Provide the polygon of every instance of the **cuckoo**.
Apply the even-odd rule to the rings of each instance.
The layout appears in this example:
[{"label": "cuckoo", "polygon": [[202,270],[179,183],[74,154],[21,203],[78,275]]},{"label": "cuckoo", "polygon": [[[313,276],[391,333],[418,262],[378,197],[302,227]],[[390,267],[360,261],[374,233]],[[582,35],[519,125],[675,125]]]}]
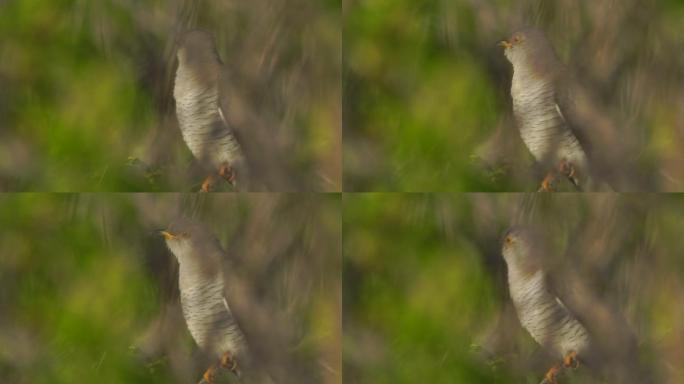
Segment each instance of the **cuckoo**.
[{"label": "cuckoo", "polygon": [[581,359],[590,352],[592,342],[586,329],[581,322],[577,319],[552,290],[541,262],[543,255],[539,254],[540,250],[537,246],[533,234],[525,228],[511,228],[506,234],[503,242],[502,253],[508,268],[508,276],[509,292],[521,324],[529,333],[538,344],[555,354],[559,359],[559,363],[550,368],[545,377],[545,383],[556,383],[556,376],[563,367],[577,367]]},{"label": "cuckoo", "polygon": [[172,223],[167,230],[161,231],[168,247],[179,263],[179,287],[182,310],[188,328],[197,345],[208,355],[217,359],[218,363],[211,366],[203,376],[203,382],[212,384],[219,368],[227,369],[239,377],[242,367],[249,364],[249,354],[245,338],[230,309],[224,293],[224,282],[223,267],[226,256],[217,239],[210,231],[201,224],[187,219],[179,219]]},{"label": "cuckoo", "polygon": [[546,175],[541,183],[540,191],[553,191],[559,177],[567,178],[579,190],[589,191],[597,188],[591,174],[586,149],[578,138],[578,127],[572,127],[573,103],[569,85],[569,72],[556,54],[551,44],[542,31],[532,28],[528,28],[515,32],[510,38],[500,42],[506,57],[513,67],[513,73],[510,92],[512,97],[513,111],[522,140],[537,162],[543,166]]},{"label": "cuckoo", "polygon": [[219,176],[225,179],[236,188],[244,184],[247,177],[247,169],[242,150],[234,131],[228,124],[220,104],[222,86],[224,82],[224,70],[212,35],[202,30],[192,30],[181,36],[177,53],[178,63],[174,86],[174,96],[176,103],[176,112],[183,139],[194,156],[204,167],[212,171],[202,184],[201,190],[206,192],[211,190]]}]

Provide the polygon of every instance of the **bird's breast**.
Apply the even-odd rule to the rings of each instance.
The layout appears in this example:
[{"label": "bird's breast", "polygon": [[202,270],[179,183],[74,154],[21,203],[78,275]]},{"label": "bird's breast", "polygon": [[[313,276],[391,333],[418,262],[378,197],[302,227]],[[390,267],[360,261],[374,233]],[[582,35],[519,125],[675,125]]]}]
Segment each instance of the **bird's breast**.
[{"label": "bird's breast", "polygon": [[567,125],[563,117],[559,112],[552,83],[546,80],[532,78],[523,74],[518,76],[514,73],[511,91],[514,113],[521,136],[525,144],[537,161],[551,160],[555,161],[560,158],[566,157],[578,148],[579,144]]},{"label": "bird's breast", "polygon": [[240,148],[234,136],[221,117],[219,110],[219,92],[217,84],[210,84],[200,81],[185,71],[179,70],[175,80],[174,95],[176,102],[176,113],[183,138],[190,150],[197,159],[206,160],[216,166],[225,163],[233,164],[241,158]]},{"label": "bird's breast", "polygon": [[580,352],[585,350],[588,344],[588,337],[585,329],[570,313],[555,296],[550,293],[545,281],[545,274],[540,270],[527,279],[520,278],[509,271],[509,291],[521,324],[539,344],[549,347],[561,354],[565,354],[570,351]]},{"label": "bird's breast", "polygon": [[186,287],[181,289],[181,304],[186,323],[193,338],[200,348],[217,355],[227,351],[237,354],[244,349],[244,338],[225,301],[222,282],[219,278],[213,281],[190,284],[186,283]]}]

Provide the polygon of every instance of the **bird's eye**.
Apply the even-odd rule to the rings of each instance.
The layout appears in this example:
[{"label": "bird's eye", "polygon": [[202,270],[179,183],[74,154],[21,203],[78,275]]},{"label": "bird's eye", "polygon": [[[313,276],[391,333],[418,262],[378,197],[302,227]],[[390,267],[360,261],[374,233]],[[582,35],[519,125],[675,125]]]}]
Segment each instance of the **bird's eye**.
[{"label": "bird's eye", "polygon": [[510,244],[513,243],[513,240],[511,236],[507,236],[505,239],[506,244]]},{"label": "bird's eye", "polygon": [[513,37],[513,41],[514,43],[518,43],[522,40],[520,36],[517,35]]}]

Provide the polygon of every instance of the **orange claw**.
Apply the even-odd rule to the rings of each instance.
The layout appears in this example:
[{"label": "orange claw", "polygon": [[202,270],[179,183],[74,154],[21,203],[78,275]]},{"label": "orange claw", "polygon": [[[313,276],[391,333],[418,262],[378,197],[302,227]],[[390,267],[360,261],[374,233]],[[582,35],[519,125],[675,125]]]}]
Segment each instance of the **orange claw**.
[{"label": "orange claw", "polygon": [[205,384],[203,383],[209,384],[213,384],[215,380],[216,372],[215,373],[216,369],[213,365],[212,366],[208,368],[205,372],[201,381],[200,380],[200,384]]},{"label": "orange claw", "polygon": [[543,380],[542,383],[547,384],[557,384],[557,376],[560,370],[560,366],[556,365],[554,365],[549,369],[545,375]]},{"label": "orange claw", "polygon": [[554,190],[553,182],[555,178],[553,172],[549,172],[545,177],[542,182],[539,191],[544,192],[553,192]]},{"label": "orange claw", "polygon": [[577,186],[578,182],[576,177],[577,173],[575,168],[573,164],[568,161],[564,159],[560,161],[558,168],[561,174],[565,175],[568,179],[569,179]]},{"label": "orange claw", "polygon": [[576,369],[579,365],[579,361],[577,358],[577,353],[574,351],[570,351],[565,357],[564,355],[563,363],[564,367]]},{"label": "orange claw", "polygon": [[220,360],[220,364],[222,368],[230,370],[234,374],[239,377],[240,375],[237,362],[231,355],[229,352],[225,352],[221,357]]},{"label": "orange claw", "polygon": [[236,177],[236,173],[232,168],[231,166],[227,164],[223,164],[219,169],[219,175],[229,182],[232,185],[234,185]]},{"label": "orange claw", "polygon": [[215,182],[215,176],[212,174],[207,177],[202,183],[200,192],[210,192],[213,188],[213,186]]}]

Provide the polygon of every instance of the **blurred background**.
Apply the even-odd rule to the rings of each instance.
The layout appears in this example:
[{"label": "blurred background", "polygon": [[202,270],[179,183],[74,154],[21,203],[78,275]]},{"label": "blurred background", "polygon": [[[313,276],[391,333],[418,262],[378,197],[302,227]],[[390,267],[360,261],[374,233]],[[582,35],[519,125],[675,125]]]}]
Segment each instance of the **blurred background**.
[{"label": "blurred background", "polygon": [[190,152],[182,141],[175,116],[175,106],[172,94],[176,63],[175,40],[186,29],[201,28],[212,32],[216,38],[220,56],[236,80],[232,90],[243,96],[240,113],[255,116],[246,127],[234,127],[249,139],[256,138],[260,151],[278,159],[268,164],[272,174],[286,175],[268,183],[271,190],[283,191],[298,190],[337,191],[341,189],[341,96],[340,81],[341,53],[340,0],[287,0],[251,1],[225,0],[110,0],[92,1],[70,0],[12,0],[0,2],[0,129],[0,191],[197,191],[206,174],[197,168]]},{"label": "blurred background", "polygon": [[429,0],[419,1],[377,0],[345,0],[343,10],[344,190],[352,191],[536,191],[540,178],[513,122],[509,92],[512,69],[496,43],[521,27],[537,26],[546,32],[560,57],[575,73],[578,82],[590,97],[591,116],[590,139],[594,152],[601,157],[600,171],[609,177],[616,191],[683,191],[684,185],[684,44],[681,38],[684,33],[684,2],[677,0],[561,0],[557,1],[529,0]]},{"label": "blurred background", "polygon": [[[613,354],[613,361],[604,362],[609,371],[596,375],[586,365],[559,378],[561,383],[635,382],[637,376],[626,376],[638,368],[652,379],[638,382],[683,383],[684,373],[680,363],[684,356],[684,241],[680,240],[684,224],[684,197],[677,195],[641,194],[637,195],[587,194],[531,195],[509,194],[361,194],[344,196],[343,245],[343,368],[346,383],[490,383],[494,382],[539,383],[547,369],[558,360],[543,353],[518,321],[508,293],[505,263],[500,250],[504,231],[513,224],[536,227],[546,243],[545,266],[559,287],[570,285],[577,294],[561,296],[594,336],[597,343]],[[627,341],[638,345],[627,360]]]},{"label": "blurred background", "polygon": [[[271,362],[286,361],[292,373],[287,383],[341,383],[341,232],[339,195],[295,195],[255,194],[251,196],[160,194],[121,195],[117,194],[15,194],[0,196],[0,328],[0,376],[3,382],[22,383],[196,383],[212,361],[199,353],[185,325],[180,308],[177,284],[177,263],[158,232],[180,214],[201,221],[212,229],[233,262],[242,268],[240,274],[248,283],[250,310],[282,320],[268,326],[269,339],[251,338],[251,344],[286,346],[272,351]],[[236,382],[225,376],[221,382]]]}]

